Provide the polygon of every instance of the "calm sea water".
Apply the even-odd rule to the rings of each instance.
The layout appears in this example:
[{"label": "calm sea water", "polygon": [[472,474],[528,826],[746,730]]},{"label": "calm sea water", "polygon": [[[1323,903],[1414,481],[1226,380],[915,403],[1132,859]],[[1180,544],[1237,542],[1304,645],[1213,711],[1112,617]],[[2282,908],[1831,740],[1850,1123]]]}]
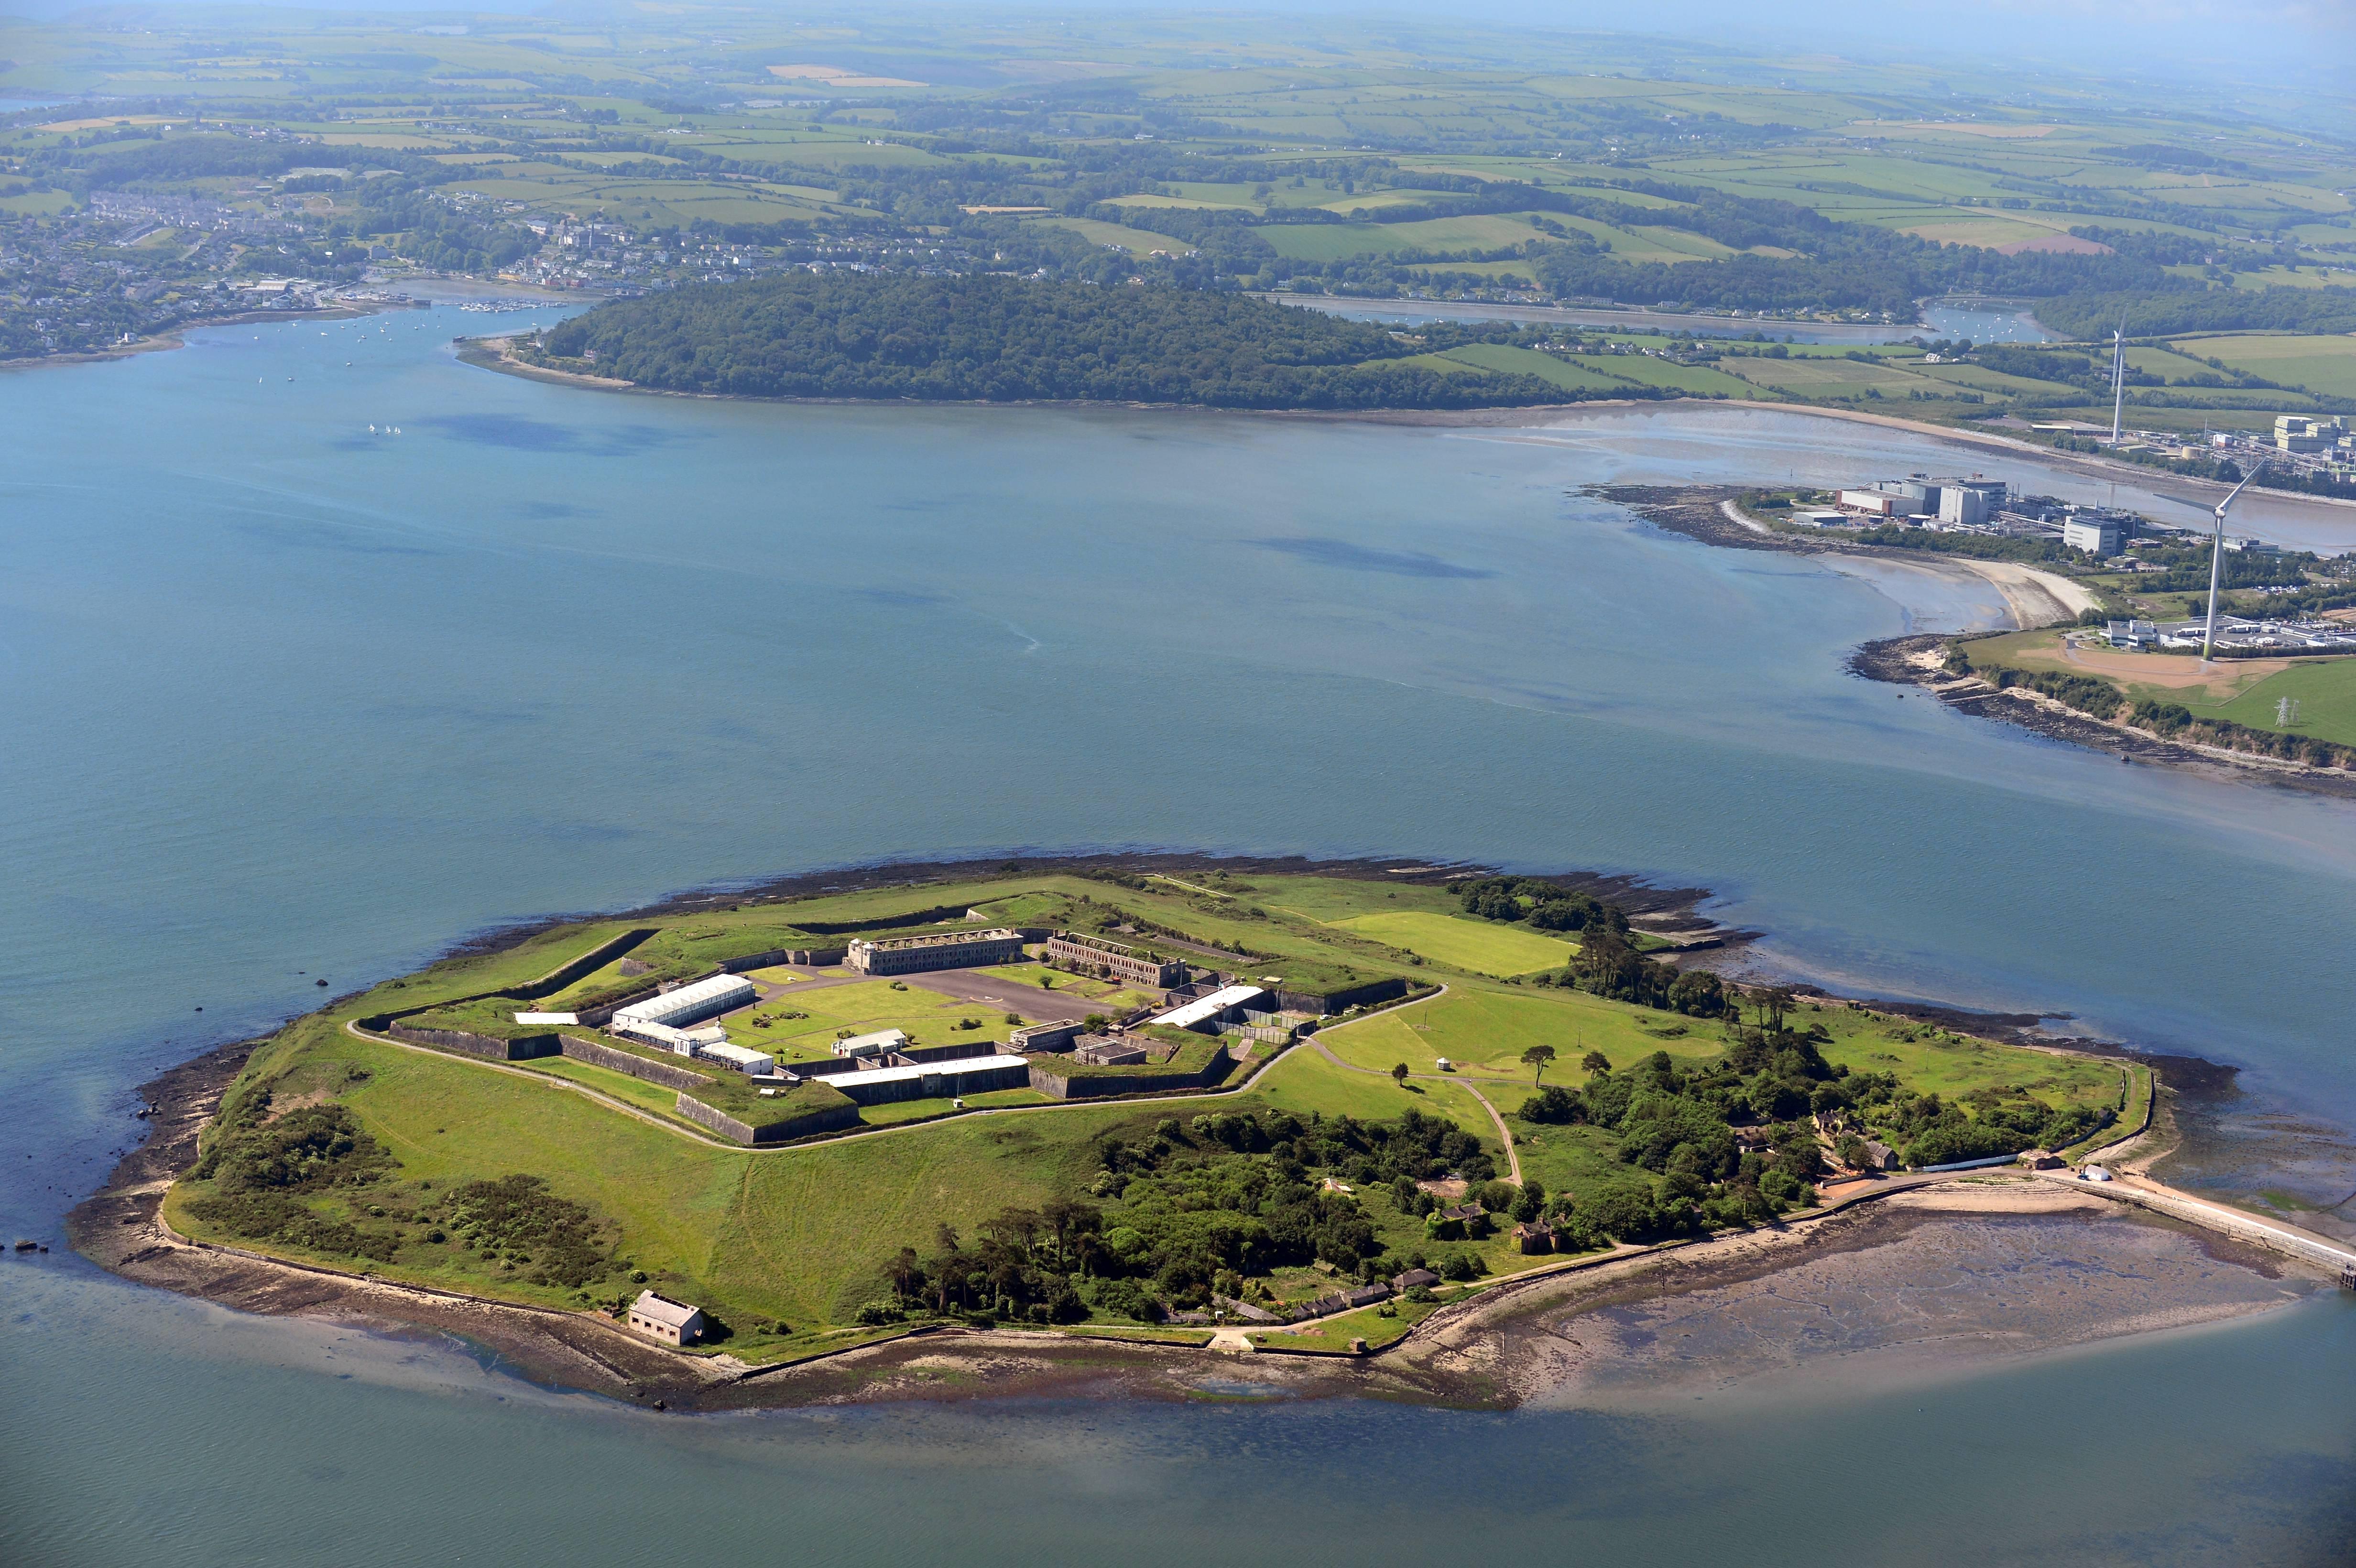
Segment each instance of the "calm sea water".
[{"label": "calm sea water", "polygon": [[[46,1238],[134,1133],[127,1089],[155,1068],[426,956],[457,934],[544,912],[618,906],[702,881],[903,856],[1142,845],[1616,868],[1716,888],[1723,916],[1772,932],[1762,961],[1869,990],[2076,1014],[2083,1028],[2243,1064],[2254,1111],[2356,1124],[2350,936],[2356,813],[2344,804],[2137,769],[1979,723],[1839,673],[1859,639],[1991,616],[1985,594],[1690,544],[1572,492],[1593,481],[1795,477],[1820,483],[1966,462],[1930,439],[1730,407],[1622,411],[1546,431],[1480,432],[1163,412],[760,406],[575,393],[461,368],[445,339],[482,319],[444,312],[200,333],[188,351],[0,377],[14,460],[0,481],[0,1227]],[[2353,1313],[2333,1294],[2237,1327],[2139,1339],[1935,1386],[1828,1377],[1807,1394],[1703,1403],[1683,1414],[1466,1416],[1378,1407],[980,1410],[664,1422],[519,1386],[450,1350],[245,1318],[123,1285],[60,1253],[0,1264],[7,1389],[0,1561],[48,1563],[637,1561],[650,1546],[865,1561],[1398,1560],[1500,1547],[1621,1560],[2003,1560],[2041,1551],[2119,1562],[2325,1560],[2347,1539]],[[2064,495],[2103,488],[2017,466],[2009,476]],[[2335,1156],[2297,1173],[2318,1194],[2348,1173]]]}]

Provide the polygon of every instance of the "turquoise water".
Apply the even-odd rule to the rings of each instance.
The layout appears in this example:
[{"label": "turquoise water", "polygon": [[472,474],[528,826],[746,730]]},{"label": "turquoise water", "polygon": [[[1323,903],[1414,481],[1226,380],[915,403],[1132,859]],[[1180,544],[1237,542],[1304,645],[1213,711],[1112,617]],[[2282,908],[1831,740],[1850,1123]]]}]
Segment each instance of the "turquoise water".
[{"label": "turquoise water", "polygon": [[[0,1227],[45,1237],[133,1134],[127,1089],[158,1066],[421,959],[457,934],[552,911],[614,907],[710,880],[906,856],[1155,844],[1279,854],[1394,853],[1631,870],[1718,889],[1721,916],[1770,932],[1761,961],[1871,990],[2078,1015],[2082,1027],[2243,1064],[2254,1111],[2356,1121],[2349,930],[2356,816],[2346,804],[2142,770],[1970,720],[1839,672],[1859,639],[1987,616],[1984,595],[1691,544],[1571,492],[1589,482],[1953,470],[1959,459],[1927,438],[1726,407],[1620,411],[1553,431],[1456,431],[1162,411],[787,407],[594,395],[466,369],[445,343],[483,318],[435,314],[208,331],[187,351],[0,377],[0,420],[17,456],[0,483]],[[1693,1551],[1884,1559],[1905,1535],[1924,1561],[2052,1549],[2115,1561],[2297,1560],[2347,1520],[2349,1307],[2332,1296],[2233,1328],[2158,1337],[1902,1393],[1830,1380],[1812,1400],[1666,1415],[1468,1417],[1401,1410],[1007,1410],[659,1423],[491,1378],[452,1352],[249,1321],[121,1285],[59,1254],[0,1266],[10,1400],[0,1559],[44,1563],[186,1562],[620,1561],[664,1541],[887,1563],[968,1555],[1398,1559],[1540,1538],[1639,1561]],[[2094,487],[2017,466],[2011,476],[2065,495]]]}]

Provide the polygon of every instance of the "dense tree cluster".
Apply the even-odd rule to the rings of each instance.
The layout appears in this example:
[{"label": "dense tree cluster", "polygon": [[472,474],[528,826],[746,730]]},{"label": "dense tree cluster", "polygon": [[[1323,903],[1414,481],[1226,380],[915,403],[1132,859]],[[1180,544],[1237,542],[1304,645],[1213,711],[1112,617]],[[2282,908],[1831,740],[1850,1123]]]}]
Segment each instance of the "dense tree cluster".
[{"label": "dense tree cluster", "polygon": [[536,251],[541,238],[518,225],[487,221],[453,208],[426,194],[395,189],[375,197],[349,220],[330,225],[326,236],[331,243],[347,233],[362,240],[402,234],[402,251],[426,267],[445,271],[478,272],[507,266]]},{"label": "dense tree cluster", "polygon": [[[2110,1113],[2049,1105],[2018,1086],[1982,1091],[1954,1104],[1903,1090],[1893,1074],[1853,1072],[1826,1062],[1818,1045],[1831,1037],[1822,1025],[1795,1029],[1788,994],[1772,990],[1759,995],[1757,1018],[1730,1024],[1730,1049],[1717,1062],[1680,1069],[1664,1051],[1616,1073],[1599,1054],[1590,1058],[1590,1077],[1580,1090],[1550,1085],[1533,1094],[1517,1112],[1525,1123],[1593,1125],[1616,1134],[1618,1159],[1665,1178],[1662,1194],[1685,1200],[1709,1224],[1740,1223],[1808,1200],[1810,1183],[1826,1169],[1817,1134],[1819,1117],[1872,1130],[1917,1167],[2010,1154],[2040,1145],[2059,1147],[2084,1137],[2110,1120]],[[1734,1129],[1760,1128],[1765,1147],[1745,1149]]]},{"label": "dense tree cluster", "polygon": [[1715,1018],[1726,1012],[1730,1005],[1727,990],[1718,976],[1706,970],[1683,970],[1644,954],[1623,928],[1598,924],[1582,931],[1578,951],[1564,970],[1536,976],[1535,984],[1574,987],[1611,999],[1634,1003],[1699,1018]]},{"label": "dense tree cluster", "polygon": [[1483,919],[1526,924],[1542,931],[1580,933],[1579,950],[1564,971],[1537,976],[1538,985],[1572,987],[1613,999],[1634,1002],[1711,1019],[1727,1010],[1726,993],[1719,977],[1705,971],[1684,972],[1643,955],[1632,938],[1625,914],[1617,906],[1537,877],[1490,876],[1460,880],[1450,885],[1467,913]]},{"label": "dense tree cluster", "polygon": [[1937,1093],[1914,1094],[1901,1088],[1893,1074],[1855,1074],[1847,1083],[1858,1115],[1887,1134],[1911,1166],[1925,1167],[2011,1155],[2031,1147],[2061,1147],[2088,1136],[2115,1118],[2115,1113],[2079,1107],[2056,1109],[2017,1086],[1977,1091],[1957,1103],[1944,1102]]},{"label": "dense tree cluster", "polygon": [[249,1097],[212,1132],[193,1173],[197,1179],[215,1181],[223,1189],[316,1192],[333,1185],[362,1185],[391,1167],[391,1157],[341,1105],[302,1105],[273,1120],[268,1117],[272,1096],[266,1090]]},{"label": "dense tree cluster", "polygon": [[1493,1182],[1495,1168],[1479,1140],[1453,1123],[1410,1111],[1390,1123],[1266,1113],[1164,1119],[1142,1136],[1104,1137],[1096,1151],[1102,1165],[1086,1197],[1003,1211],[964,1238],[944,1225],[929,1254],[904,1248],[882,1271],[890,1293],[862,1311],[871,1322],[917,1312],[1044,1322],[1072,1321],[1094,1310],[1150,1322],[1170,1308],[1201,1307],[1215,1295],[1240,1296],[1248,1280],[1282,1267],[1323,1263],[1368,1279],[1407,1265],[1388,1257],[1356,1200],[1324,1189],[1317,1176],[1331,1173],[1371,1189],[1453,1173],[1476,1182]]},{"label": "dense tree cluster", "polygon": [[1492,876],[1463,880],[1450,885],[1467,914],[1494,921],[1526,923],[1536,929],[1549,931],[1582,931],[1591,925],[1625,932],[1628,924],[1622,911],[1584,892],[1569,891],[1544,879],[1506,876]]},{"label": "dense tree cluster", "polygon": [[740,395],[1001,400],[1089,400],[1266,408],[1462,407],[1561,401],[1563,392],[1538,379],[1486,373],[1446,374],[1395,362],[1413,351],[1380,327],[1233,295],[1162,287],[1114,287],[987,276],[937,278],[837,272],[781,274],[741,283],[691,286],[600,306],[546,333],[543,351],[554,360],[594,360],[595,370],[658,389]]}]

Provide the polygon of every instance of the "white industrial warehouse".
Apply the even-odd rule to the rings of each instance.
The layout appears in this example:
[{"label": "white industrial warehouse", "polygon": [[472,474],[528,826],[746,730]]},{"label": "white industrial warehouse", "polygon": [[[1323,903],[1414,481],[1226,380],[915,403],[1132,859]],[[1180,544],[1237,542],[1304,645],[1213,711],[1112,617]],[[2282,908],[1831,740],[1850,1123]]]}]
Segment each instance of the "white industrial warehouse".
[{"label": "white industrial warehouse", "polygon": [[726,1032],[717,1025],[697,1029],[687,1027],[755,1003],[759,994],[751,982],[736,975],[718,975],[664,993],[616,1010],[608,1025],[615,1033],[683,1056],[712,1060],[749,1074],[767,1074],[774,1070],[775,1057],[727,1043]]}]

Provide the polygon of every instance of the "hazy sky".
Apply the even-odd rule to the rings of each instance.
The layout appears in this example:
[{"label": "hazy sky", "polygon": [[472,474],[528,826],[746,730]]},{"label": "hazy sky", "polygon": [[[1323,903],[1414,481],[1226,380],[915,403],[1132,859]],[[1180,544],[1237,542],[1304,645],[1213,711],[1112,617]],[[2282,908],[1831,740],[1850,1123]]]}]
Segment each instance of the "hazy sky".
[{"label": "hazy sky", "polygon": [[[2308,87],[2356,80],[2356,0],[1479,0],[1478,4],[1419,5],[1388,0],[1250,0],[1241,4],[1185,5],[1153,0],[933,0],[933,8],[1036,15],[1044,12],[1345,15],[1468,23],[1485,31],[1519,27],[1666,36],[1782,52],[1907,58],[1919,63],[2019,55],[2081,67],[2099,75],[2198,74],[2215,65],[2260,85],[2274,71]],[[494,11],[509,13],[597,7],[522,0],[284,0],[293,6],[345,12]],[[753,0],[752,9],[809,17],[867,14],[904,23],[928,7],[925,5],[772,4]],[[85,7],[81,0],[0,0],[0,13],[56,17]],[[209,8],[209,0],[145,0],[158,9]]]}]

